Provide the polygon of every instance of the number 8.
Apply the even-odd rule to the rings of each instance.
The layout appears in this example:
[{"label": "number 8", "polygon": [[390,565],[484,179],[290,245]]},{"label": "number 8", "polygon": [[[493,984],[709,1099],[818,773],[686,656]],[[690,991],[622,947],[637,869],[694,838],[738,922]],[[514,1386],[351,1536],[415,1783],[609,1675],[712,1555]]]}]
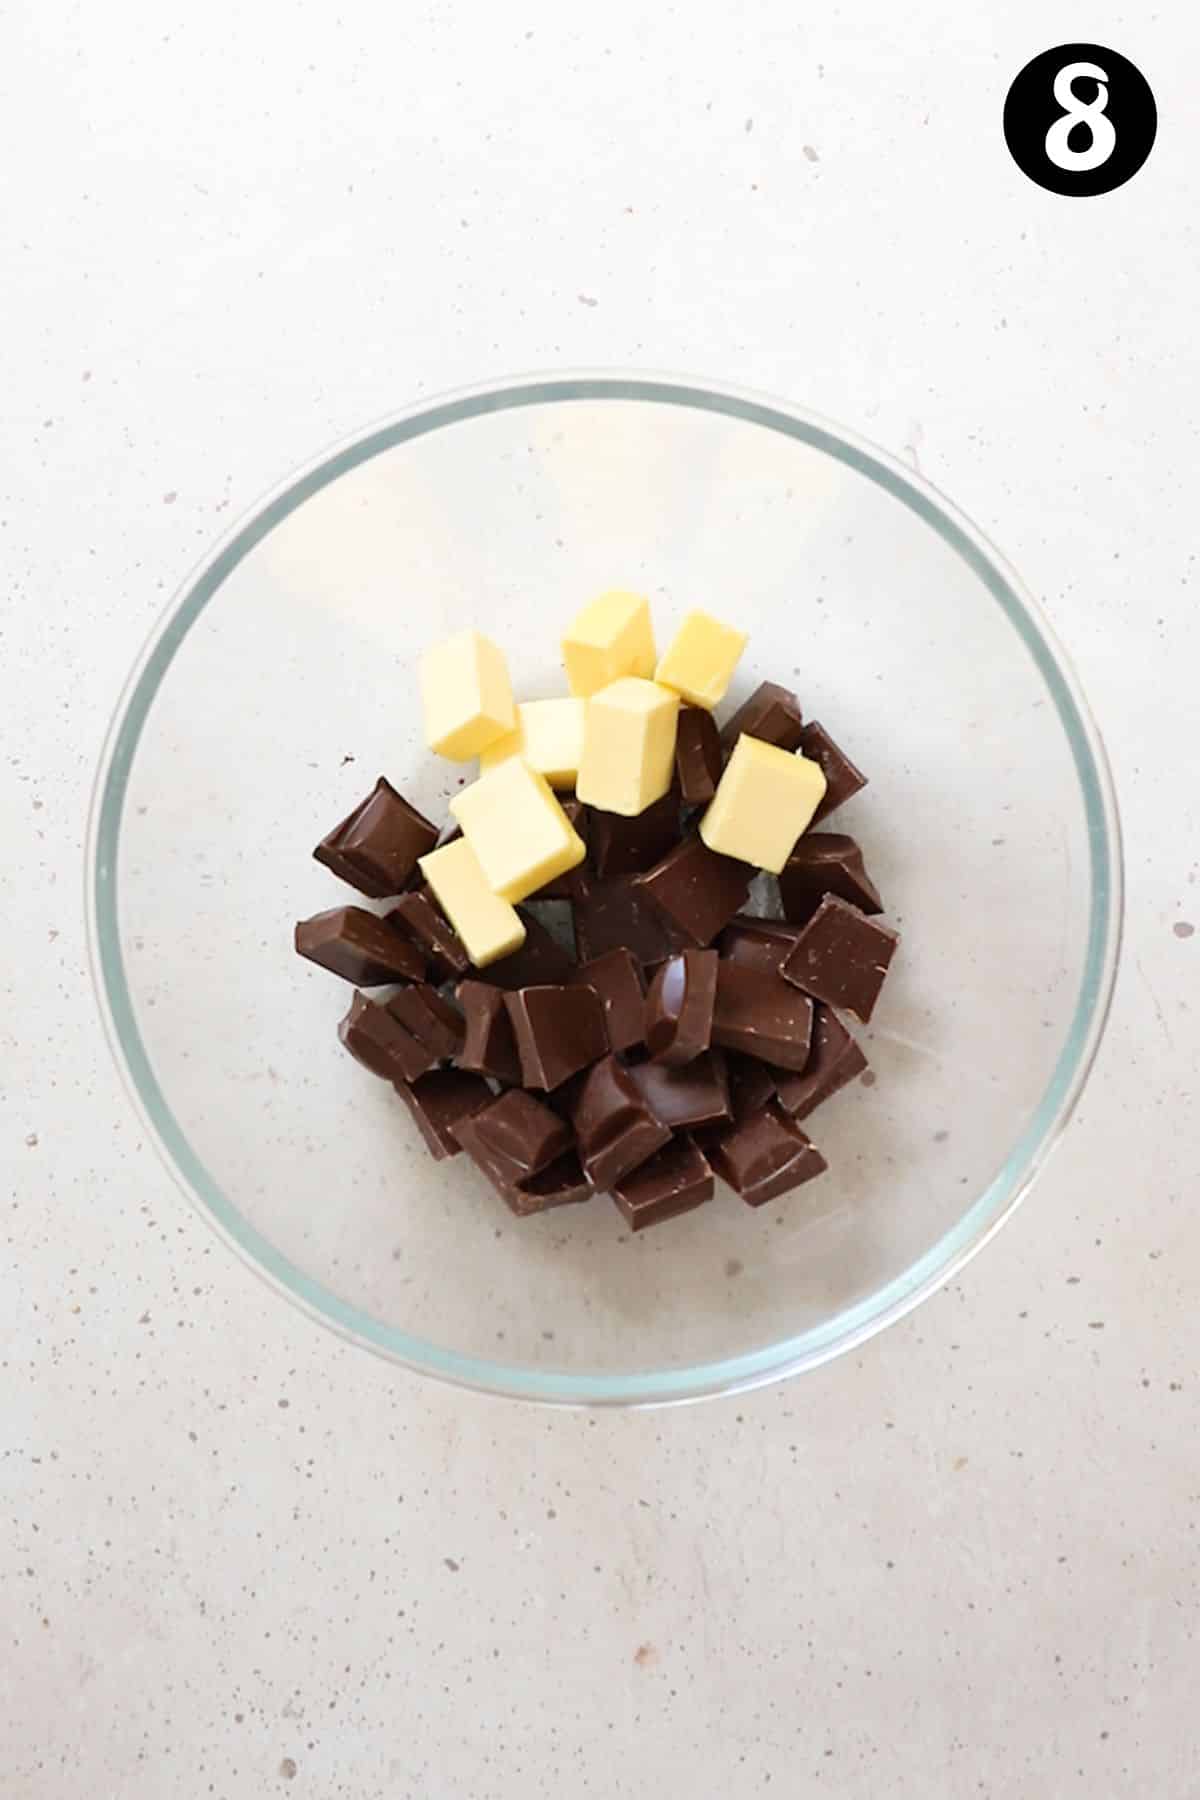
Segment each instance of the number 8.
[{"label": "number 8", "polygon": [[[1116,142],[1115,128],[1105,112],[1108,98],[1107,76],[1104,70],[1089,62],[1074,62],[1063,67],[1056,76],[1053,85],[1054,98],[1065,111],[1052,124],[1045,138],[1045,154],[1054,165],[1065,172],[1087,172],[1101,167],[1112,155]],[[1095,80],[1099,88],[1096,97],[1089,105],[1073,92],[1072,82],[1081,76]],[[1088,127],[1089,143],[1084,150],[1072,150],[1069,140],[1073,127],[1082,123]]]}]

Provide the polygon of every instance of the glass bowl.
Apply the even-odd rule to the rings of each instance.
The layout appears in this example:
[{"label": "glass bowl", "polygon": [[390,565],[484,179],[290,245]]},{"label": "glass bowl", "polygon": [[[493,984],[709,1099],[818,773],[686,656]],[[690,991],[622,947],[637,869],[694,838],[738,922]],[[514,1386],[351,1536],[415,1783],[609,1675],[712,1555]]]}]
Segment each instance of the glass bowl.
[{"label": "glass bowl", "polygon": [[[339,1332],[406,1367],[491,1392],[557,1402],[655,1403],[730,1391],[812,1367],[860,1343],[939,1288],[1011,1213],[1064,1127],[1096,1052],[1116,967],[1120,914],[1119,826],[1102,748],[1077,685],[1037,606],[981,535],[923,481],[880,451],[791,405],[668,379],[587,374],[505,382],[422,404],[352,440],[290,480],[218,544],[169,608],[128,682],[98,772],[88,852],[92,950],[101,1010],[145,1126],[193,1204],[275,1289]],[[834,822],[860,839],[903,943],[866,1044],[872,1071],[809,1121],[830,1173],[757,1212],[726,1191],[691,1215],[633,1237],[608,1198],[518,1222],[464,1158],[432,1163],[398,1097],[344,1054],[334,1031],[351,989],[292,954],[293,920],[356,897],[310,858],[313,844],[383,773],[438,820],[462,772],[423,750],[415,694],[415,660],[430,640],[472,624],[502,642],[521,695],[561,692],[557,641],[581,602],[612,585],[650,594],[660,641],[697,604],[750,632],[733,701],[764,677],[787,683],[873,778]]]}]

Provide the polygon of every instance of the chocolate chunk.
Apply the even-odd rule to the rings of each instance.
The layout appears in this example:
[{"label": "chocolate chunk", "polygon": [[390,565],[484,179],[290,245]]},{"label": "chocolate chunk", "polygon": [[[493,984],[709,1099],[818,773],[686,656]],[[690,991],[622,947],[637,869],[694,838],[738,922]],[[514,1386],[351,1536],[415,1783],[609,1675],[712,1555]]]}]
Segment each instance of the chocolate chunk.
[{"label": "chocolate chunk", "polygon": [[642,1042],[644,1033],[644,990],[640,967],[633,953],[625,947],[618,947],[574,969],[567,978],[571,983],[589,986],[599,994],[604,1006],[609,1048],[614,1051],[626,1050]]},{"label": "chocolate chunk", "polygon": [[713,1043],[798,1071],[804,1070],[810,1051],[813,1006],[795,1003],[808,997],[780,976],[744,963],[721,961],[718,968],[712,1035]]},{"label": "chocolate chunk", "polygon": [[722,958],[777,973],[799,936],[799,926],[782,921],[739,913],[719,936],[718,948]]},{"label": "chocolate chunk", "polygon": [[408,1107],[434,1159],[440,1160],[457,1155],[461,1147],[453,1131],[457,1122],[491,1103],[493,1096],[486,1082],[480,1076],[449,1069],[440,1069],[423,1074],[411,1083],[396,1081],[396,1091]]},{"label": "chocolate chunk", "polygon": [[379,1077],[396,1083],[414,1081],[433,1067],[438,1058],[415,1039],[384,1005],[356,992],[347,1013],[339,1024],[338,1035],[343,1045],[361,1064]]},{"label": "chocolate chunk", "polygon": [[653,868],[636,880],[639,896],[649,901],[666,923],[694,946],[706,947],[747,901],[752,871],[743,863],[711,851],[698,836],[687,836]]},{"label": "chocolate chunk", "polygon": [[446,918],[428,886],[402,896],[386,916],[387,922],[414,940],[426,955],[430,969],[437,981],[444,981],[465,975],[471,966],[469,955],[453,927]]},{"label": "chocolate chunk", "polygon": [[589,840],[589,861],[596,878],[606,880],[650,869],[678,840],[680,825],[680,794],[673,789],[636,816],[628,816],[597,810],[593,810]]},{"label": "chocolate chunk", "polygon": [[766,1107],[776,1097],[775,1081],[779,1071],[763,1063],[755,1056],[730,1053],[726,1056],[733,1119],[739,1122]]},{"label": "chocolate chunk", "polygon": [[673,1066],[685,1065],[710,1046],[719,959],[715,950],[687,950],[668,959],[654,976],[645,1003],[645,1042],[653,1060]]},{"label": "chocolate chunk", "polygon": [[719,732],[711,713],[704,708],[683,706],[678,716],[675,758],[676,778],[682,802],[688,806],[706,805],[713,797],[723,769],[724,760]]},{"label": "chocolate chunk", "polygon": [[760,1206],[822,1173],[828,1167],[824,1158],[802,1131],[773,1104],[727,1127],[704,1133],[700,1143],[715,1172],[751,1206]]},{"label": "chocolate chunk", "polygon": [[576,966],[572,958],[539,918],[521,907],[519,912],[526,929],[526,942],[510,955],[488,965],[486,973],[489,982],[507,991],[513,991],[522,987],[564,983],[571,977]]},{"label": "chocolate chunk", "polygon": [[802,740],[803,722],[800,707],[795,693],[773,682],[764,681],[728,721],[721,731],[721,741],[726,753],[730,752],[743,733],[790,751],[797,749]]},{"label": "chocolate chunk", "polygon": [[519,1216],[526,1216],[562,1205],[583,1202],[590,1199],[594,1190],[583,1170],[577,1152],[569,1151],[546,1168],[516,1183],[508,1202]]},{"label": "chocolate chunk", "polygon": [[715,1190],[713,1171],[701,1150],[687,1137],[677,1137],[642,1164],[616,1181],[612,1189],[613,1199],[633,1230],[637,1231],[689,1211],[711,1199]]},{"label": "chocolate chunk", "polygon": [[[575,898],[586,878],[585,865],[582,863],[554,878],[529,898],[539,901],[550,900],[571,900]],[[590,834],[590,815],[586,806],[573,797],[559,796],[560,804],[570,824],[586,844]]]},{"label": "chocolate chunk", "polygon": [[486,982],[467,980],[457,986],[456,997],[464,1015],[464,1042],[455,1059],[458,1068],[472,1071],[510,1085],[519,1085],[521,1072],[514,1034],[505,1004],[503,991]]},{"label": "chocolate chunk", "polygon": [[382,776],[371,793],[316,846],[314,858],[364,894],[377,899],[401,892],[414,872],[419,857],[431,851],[437,842],[437,828],[398,794]]},{"label": "chocolate chunk", "polygon": [[817,999],[855,1013],[864,1023],[869,1021],[899,940],[898,933],[835,896],[827,896],[802,931],[796,945],[782,966],[784,980]]},{"label": "chocolate chunk", "polygon": [[388,1011],[414,1038],[439,1060],[456,1056],[464,1041],[464,1023],[461,1013],[431,985],[421,984],[403,987],[386,1003]]},{"label": "chocolate chunk", "polygon": [[608,1044],[603,1003],[596,991],[586,986],[540,985],[521,988],[504,996],[516,1040],[524,1086],[553,1090],[569,1077],[607,1054]]},{"label": "chocolate chunk", "polygon": [[799,747],[803,755],[819,764],[826,777],[827,790],[810,823],[815,826],[866,785],[868,779],[850,760],[819,723],[813,720],[802,728]]},{"label": "chocolate chunk", "polygon": [[668,927],[641,898],[634,879],[624,878],[603,883],[587,884],[575,901],[574,910],[577,945],[581,962],[594,960],[614,948],[627,947],[644,967],[661,961],[687,942],[680,933]]},{"label": "chocolate chunk", "polygon": [[861,849],[852,837],[835,833],[811,833],[800,838],[779,876],[779,888],[786,919],[804,924],[812,917],[826,894],[833,894],[868,914],[878,914],[884,909],[879,894],[866,872]]},{"label": "chocolate chunk", "polygon": [[671,1130],[651,1113],[632,1076],[611,1054],[589,1070],[582,1084],[572,1117],[583,1167],[594,1187],[605,1190],[663,1146],[671,1137]]},{"label": "chocolate chunk", "polygon": [[628,1072],[653,1115],[673,1130],[702,1127],[730,1121],[733,1116],[725,1059],[720,1051],[709,1050],[684,1067],[671,1067],[662,1063],[646,1062],[630,1068]]},{"label": "chocolate chunk", "polygon": [[569,1128],[557,1114],[531,1094],[514,1087],[471,1116],[480,1138],[498,1162],[508,1164],[512,1182],[538,1173],[570,1149],[573,1141]]},{"label": "chocolate chunk", "polygon": [[812,1045],[809,1059],[802,1074],[779,1069],[773,1072],[776,1095],[782,1108],[797,1122],[807,1117],[821,1104],[861,1074],[867,1066],[867,1059],[857,1042],[831,1007],[817,1001],[815,1006]]},{"label": "chocolate chunk", "polygon": [[361,907],[350,906],[328,910],[296,925],[294,935],[295,950],[302,956],[359,986],[372,987],[403,981],[423,981],[426,964],[414,945],[387,923]]}]

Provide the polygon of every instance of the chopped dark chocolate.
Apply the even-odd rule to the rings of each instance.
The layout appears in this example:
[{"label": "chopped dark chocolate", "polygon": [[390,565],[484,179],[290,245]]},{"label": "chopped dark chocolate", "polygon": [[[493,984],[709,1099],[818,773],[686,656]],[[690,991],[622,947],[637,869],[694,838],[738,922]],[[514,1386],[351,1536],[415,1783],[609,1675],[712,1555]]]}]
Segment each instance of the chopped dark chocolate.
[{"label": "chopped dark chocolate", "polygon": [[437,1069],[422,1075],[411,1083],[400,1081],[395,1082],[396,1092],[408,1107],[434,1159],[440,1160],[457,1155],[462,1149],[453,1131],[457,1122],[491,1103],[493,1096],[487,1084],[480,1076],[451,1069]]},{"label": "chopped dark chocolate", "polygon": [[739,1122],[767,1106],[775,1097],[775,1077],[780,1072],[751,1055],[728,1053],[726,1057],[733,1119]]},{"label": "chopped dark chocolate", "polygon": [[715,1044],[802,1072],[810,1054],[813,1006],[796,1003],[807,999],[794,985],[771,972],[744,963],[722,960],[718,967],[712,1038]]},{"label": "chopped dark chocolate", "polygon": [[413,1081],[434,1067],[438,1059],[428,1048],[418,1042],[384,1005],[356,992],[347,1013],[338,1026],[338,1036],[344,1047],[365,1067],[378,1076],[394,1083]]},{"label": "chopped dark chocolate", "polygon": [[527,1216],[563,1205],[584,1202],[591,1198],[594,1190],[583,1170],[577,1153],[572,1149],[542,1170],[517,1182],[508,1198],[512,1210],[520,1216]]},{"label": "chopped dark chocolate", "polygon": [[653,977],[645,1003],[645,1042],[653,1060],[673,1066],[684,1066],[708,1048],[711,1039],[719,960],[715,950],[687,949],[666,960]]},{"label": "chopped dark chocolate", "polygon": [[386,916],[387,922],[416,942],[426,955],[430,969],[436,980],[445,981],[465,975],[471,966],[470,958],[464,945],[445,916],[428,886],[422,886],[419,890],[403,895]]},{"label": "chopped dark chocolate", "polygon": [[504,996],[517,1044],[523,1085],[550,1091],[609,1052],[603,1002],[594,989],[582,985],[548,984],[524,987]]},{"label": "chopped dark chocolate", "polygon": [[801,743],[803,723],[800,707],[795,693],[773,682],[764,681],[726,723],[721,732],[721,743],[727,753],[733,749],[740,735],[746,734],[789,751],[794,751]]},{"label": "chopped dark chocolate", "polygon": [[612,1189],[613,1199],[632,1229],[636,1231],[687,1212],[711,1199],[715,1190],[713,1171],[702,1151],[688,1137],[676,1137],[647,1160],[617,1180]]},{"label": "chopped dark chocolate", "polygon": [[819,722],[812,721],[803,727],[799,747],[804,756],[818,763],[826,777],[826,792],[814,814],[811,825],[817,825],[836,809],[867,785],[867,778],[838,746]]},{"label": "chopped dark chocolate", "polygon": [[702,1127],[729,1121],[733,1117],[725,1058],[719,1050],[709,1050],[684,1067],[672,1067],[661,1063],[647,1062],[630,1068],[628,1072],[655,1117],[673,1130]]},{"label": "chopped dark chocolate", "polygon": [[675,757],[676,777],[681,799],[686,806],[706,805],[713,797],[723,769],[724,760],[719,732],[712,715],[706,708],[682,706],[678,716]]},{"label": "chopped dark chocolate", "polygon": [[514,991],[521,987],[563,983],[569,979],[576,966],[572,958],[539,918],[524,908],[519,908],[519,912],[526,929],[525,943],[514,952],[488,965],[486,972],[489,982],[507,991]]},{"label": "chopped dark chocolate", "polygon": [[722,958],[777,973],[784,959],[794,946],[799,934],[799,926],[783,921],[739,913],[719,936],[718,948]]},{"label": "chopped dark chocolate", "polygon": [[826,1160],[794,1122],[772,1104],[743,1118],[733,1125],[704,1133],[700,1142],[715,1172],[751,1206],[760,1206],[817,1176],[827,1168]]},{"label": "chopped dark chocolate", "polygon": [[385,1004],[393,1017],[438,1060],[454,1057],[462,1047],[464,1039],[464,1021],[458,1009],[431,985],[420,984],[403,987]]},{"label": "chopped dark chocolate", "polygon": [[412,876],[419,858],[433,849],[438,839],[437,828],[399,795],[382,776],[370,794],[318,844],[313,853],[314,858],[368,897],[381,898],[401,892]]},{"label": "chopped dark chocolate", "polygon": [[778,878],[783,910],[788,920],[803,924],[812,917],[826,894],[833,894],[870,915],[884,911],[880,895],[865,869],[862,852],[855,840],[845,834],[816,832],[800,837]]},{"label": "chopped dark chocolate", "polygon": [[799,1073],[778,1069],[773,1070],[775,1089],[780,1105],[797,1122],[807,1117],[820,1105],[867,1069],[867,1059],[857,1042],[833,1009],[821,1001],[815,1004],[811,1053],[804,1071]]},{"label": "chopped dark chocolate", "polygon": [[485,982],[468,979],[457,986],[456,997],[464,1015],[464,1044],[455,1057],[457,1067],[489,1077],[509,1085],[519,1085],[521,1078],[520,1061],[503,991]]},{"label": "chopped dark chocolate", "polygon": [[425,961],[413,944],[385,921],[354,905],[328,910],[296,924],[293,941],[298,954],[357,985],[367,987],[425,979]]},{"label": "chopped dark chocolate", "polygon": [[644,990],[640,966],[632,952],[624,947],[618,947],[573,969],[567,978],[570,983],[590,986],[599,994],[604,1006],[609,1049],[622,1052],[642,1042],[644,1034]]},{"label": "chopped dark chocolate", "polygon": [[899,933],[835,896],[827,896],[802,931],[796,945],[782,966],[784,980],[827,1004],[849,1010],[865,1023],[869,1021],[899,941]]},{"label": "chopped dark chocolate", "polygon": [[680,933],[668,927],[641,898],[639,890],[633,878],[621,878],[603,883],[588,883],[576,898],[574,908],[577,945],[581,962],[594,960],[614,948],[627,947],[644,967],[661,961],[688,941]]},{"label": "chopped dark chocolate", "polygon": [[[586,878],[585,864],[581,863],[553,879],[529,897],[537,901],[558,900],[574,900]],[[559,795],[559,802],[570,824],[579,836],[587,843],[590,835],[590,816],[586,806],[573,797]]]},{"label": "chopped dark chocolate", "polygon": [[626,816],[593,809],[589,837],[589,862],[597,880],[607,880],[648,870],[678,841],[680,826],[680,793],[674,788],[635,816]]},{"label": "chopped dark chocolate", "polygon": [[632,1071],[626,1070],[610,1055],[590,1069],[582,1082],[572,1117],[583,1167],[594,1187],[602,1190],[611,1188],[616,1181],[643,1162],[671,1138],[671,1129],[653,1115],[634,1080]]},{"label": "chopped dark chocolate", "polygon": [[746,864],[711,851],[698,836],[688,836],[635,882],[640,896],[648,901],[669,926],[694,946],[706,947],[747,901],[752,872]]},{"label": "chopped dark chocolate", "polygon": [[510,1165],[513,1182],[538,1173],[570,1149],[573,1141],[570,1129],[558,1115],[532,1094],[513,1087],[472,1116],[480,1138],[494,1156]]}]

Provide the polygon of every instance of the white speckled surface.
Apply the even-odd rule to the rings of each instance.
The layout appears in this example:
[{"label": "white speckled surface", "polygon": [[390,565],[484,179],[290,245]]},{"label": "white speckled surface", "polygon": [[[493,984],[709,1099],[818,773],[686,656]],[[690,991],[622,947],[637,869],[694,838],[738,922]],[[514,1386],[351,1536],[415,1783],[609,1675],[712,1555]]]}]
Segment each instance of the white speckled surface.
[{"label": "white speckled surface", "polygon": [[[810,1792],[846,1799],[1191,1794],[1200,1786],[1191,1717],[1197,1622],[1197,1065],[1196,546],[1197,25],[1179,9],[1064,13],[1031,4],[755,8],[751,26],[677,7],[377,8],[368,20],[321,6],[168,5],[16,10],[0,64],[0,129],[10,176],[0,230],[6,284],[1,439],[4,898],[0,1494],[0,1767],[5,1798],[307,1795],[354,1797]],[[1110,1038],[1068,1140],[1023,1212],[952,1290],[851,1361],[746,1399],[661,1415],[545,1415],[407,1381],[287,1311],[215,1245],[141,1141],[99,1035],[83,960],[81,843],[89,775],[121,679],[165,598],[229,516],[320,445],[410,398],[492,374],[573,363],[665,366],[794,396],[908,456],[994,535],[1042,598],[1074,655],[1112,750],[1129,842],[1129,941]],[[1017,175],[998,140],[1002,93],[1027,57],[1081,30],[1133,57],[1157,91],[1161,138],[1143,173],[1107,200],[1058,201]]]}]

